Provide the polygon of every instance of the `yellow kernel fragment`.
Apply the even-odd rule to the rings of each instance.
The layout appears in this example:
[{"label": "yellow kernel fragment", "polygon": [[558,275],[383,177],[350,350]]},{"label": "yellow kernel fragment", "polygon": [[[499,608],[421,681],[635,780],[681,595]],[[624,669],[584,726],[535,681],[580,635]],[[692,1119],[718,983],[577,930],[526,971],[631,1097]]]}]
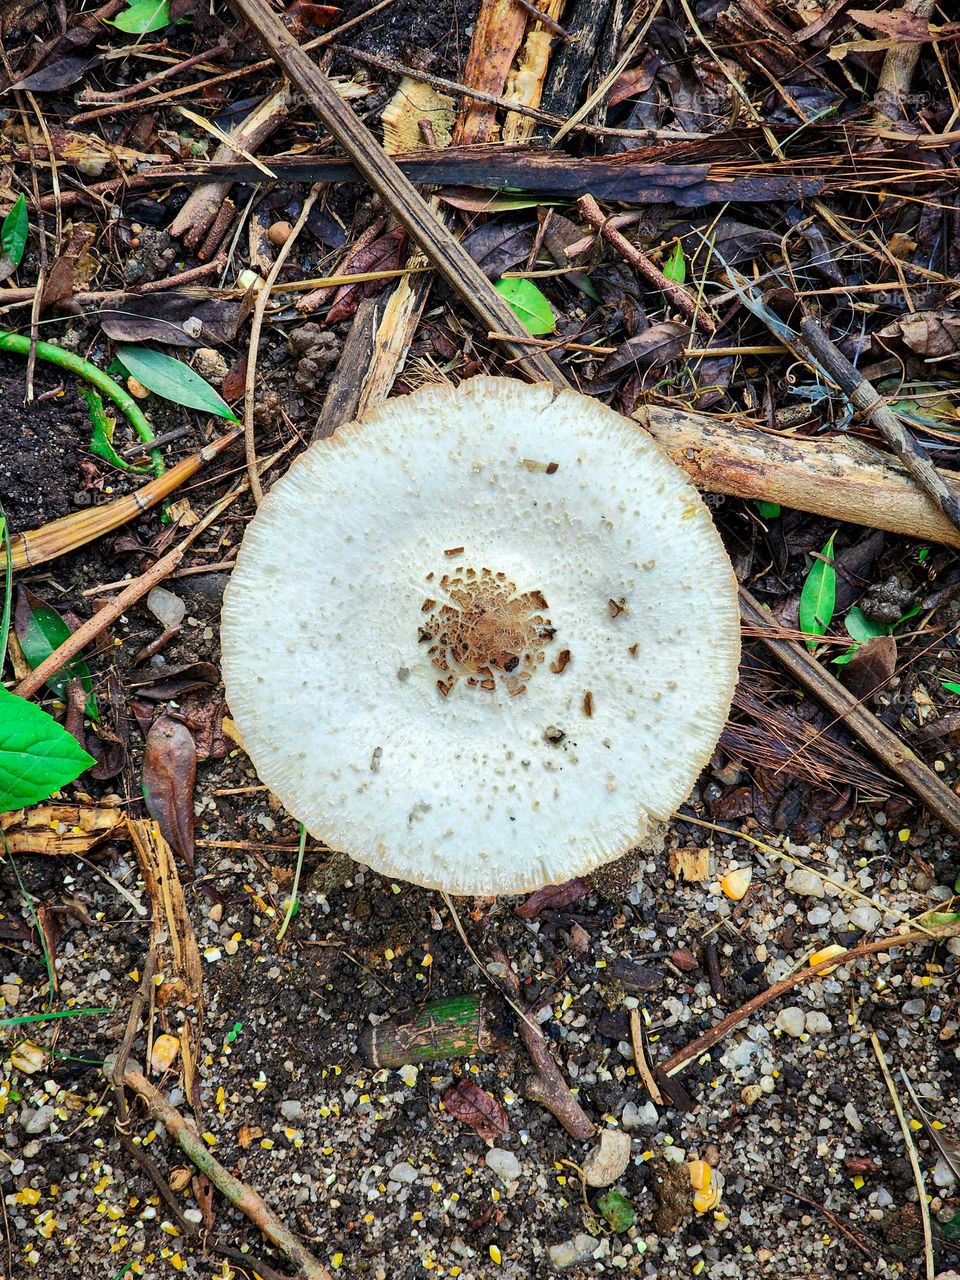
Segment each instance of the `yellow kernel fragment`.
[{"label": "yellow kernel fragment", "polygon": [[739,901],[746,895],[752,881],[752,868],[738,868],[729,872],[721,879],[720,884],[721,889],[725,895],[732,900]]},{"label": "yellow kernel fragment", "polygon": [[502,1262],[502,1257],[501,1252],[496,1245],[489,1245],[489,1256],[494,1263],[498,1265]]},{"label": "yellow kernel fragment", "polygon": [[[807,964],[812,967],[844,953],[845,948],[837,944],[831,944],[826,947],[820,949],[812,953]],[[820,971],[820,976],[825,976],[835,971],[836,966],[831,966]]]}]

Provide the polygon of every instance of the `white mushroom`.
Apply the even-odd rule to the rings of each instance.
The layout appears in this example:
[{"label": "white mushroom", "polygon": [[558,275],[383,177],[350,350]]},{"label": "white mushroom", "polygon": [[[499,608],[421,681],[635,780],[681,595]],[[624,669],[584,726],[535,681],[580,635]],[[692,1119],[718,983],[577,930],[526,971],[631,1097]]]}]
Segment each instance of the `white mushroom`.
[{"label": "white mushroom", "polygon": [[709,513],[684,476],[636,425],[588,397],[504,379],[477,377],[454,388],[430,387],[390,401],[380,411],[312,446],[271,490],[246,533],[225,599],[222,624],[223,669],[231,711],[259,776],[315,837],[386,875],[459,894],[510,894],[579,876],[643,843],[688,795],[723,729],[737,675],[739,626],[735,578]]}]

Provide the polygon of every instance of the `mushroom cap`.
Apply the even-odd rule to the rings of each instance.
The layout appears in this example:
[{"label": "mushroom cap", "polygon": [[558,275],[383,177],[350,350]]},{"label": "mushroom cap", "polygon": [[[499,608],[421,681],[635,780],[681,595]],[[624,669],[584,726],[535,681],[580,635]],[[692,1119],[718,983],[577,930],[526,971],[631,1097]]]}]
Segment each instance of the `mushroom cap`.
[{"label": "mushroom cap", "polygon": [[269,492],[247,530],[225,598],[222,620],[223,670],[230,709],[260,778],[315,837],[385,875],[458,894],[511,894],[583,875],[643,842],[687,797],[724,727],[738,673],[739,623],[736,580],[707,508],[682,473],[635,424],[587,396],[507,379],[476,377],[455,387],[425,387],[312,445]]}]

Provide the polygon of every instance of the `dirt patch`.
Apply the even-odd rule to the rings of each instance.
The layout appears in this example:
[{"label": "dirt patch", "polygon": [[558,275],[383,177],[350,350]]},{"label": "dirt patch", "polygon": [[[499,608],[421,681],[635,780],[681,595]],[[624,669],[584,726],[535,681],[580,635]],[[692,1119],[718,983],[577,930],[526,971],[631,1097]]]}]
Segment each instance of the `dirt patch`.
[{"label": "dirt patch", "polygon": [[0,418],[0,495],[12,532],[27,530],[64,515],[74,508],[75,494],[84,490],[79,466],[89,429],[86,404],[75,388],[75,379],[38,360],[34,378],[35,398],[30,404],[24,404],[27,359],[0,354],[0,401],[5,409]]}]

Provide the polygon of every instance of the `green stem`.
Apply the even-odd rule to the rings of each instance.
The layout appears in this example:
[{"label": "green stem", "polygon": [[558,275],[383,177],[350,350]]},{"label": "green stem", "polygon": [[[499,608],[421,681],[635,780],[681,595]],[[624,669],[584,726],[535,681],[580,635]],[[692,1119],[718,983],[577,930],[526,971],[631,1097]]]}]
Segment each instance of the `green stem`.
[{"label": "green stem", "polygon": [[491,1008],[484,998],[474,995],[462,994],[431,1002],[424,1007],[407,1023],[392,1022],[366,1027],[360,1038],[360,1050],[370,1065],[377,1067],[392,1067],[464,1057],[470,1057],[497,1050],[503,1035],[502,1029],[492,1025]]},{"label": "green stem", "polygon": [[[133,398],[108,374],[89,362],[55,345],[38,340],[35,344],[37,357],[57,366],[88,381],[124,413],[142,442],[149,445],[156,437],[146,417]],[[31,348],[31,340],[27,336],[0,330],[0,350],[27,356]],[[153,473],[158,477],[164,473],[166,467],[159,449],[152,449],[149,453]]]}]

